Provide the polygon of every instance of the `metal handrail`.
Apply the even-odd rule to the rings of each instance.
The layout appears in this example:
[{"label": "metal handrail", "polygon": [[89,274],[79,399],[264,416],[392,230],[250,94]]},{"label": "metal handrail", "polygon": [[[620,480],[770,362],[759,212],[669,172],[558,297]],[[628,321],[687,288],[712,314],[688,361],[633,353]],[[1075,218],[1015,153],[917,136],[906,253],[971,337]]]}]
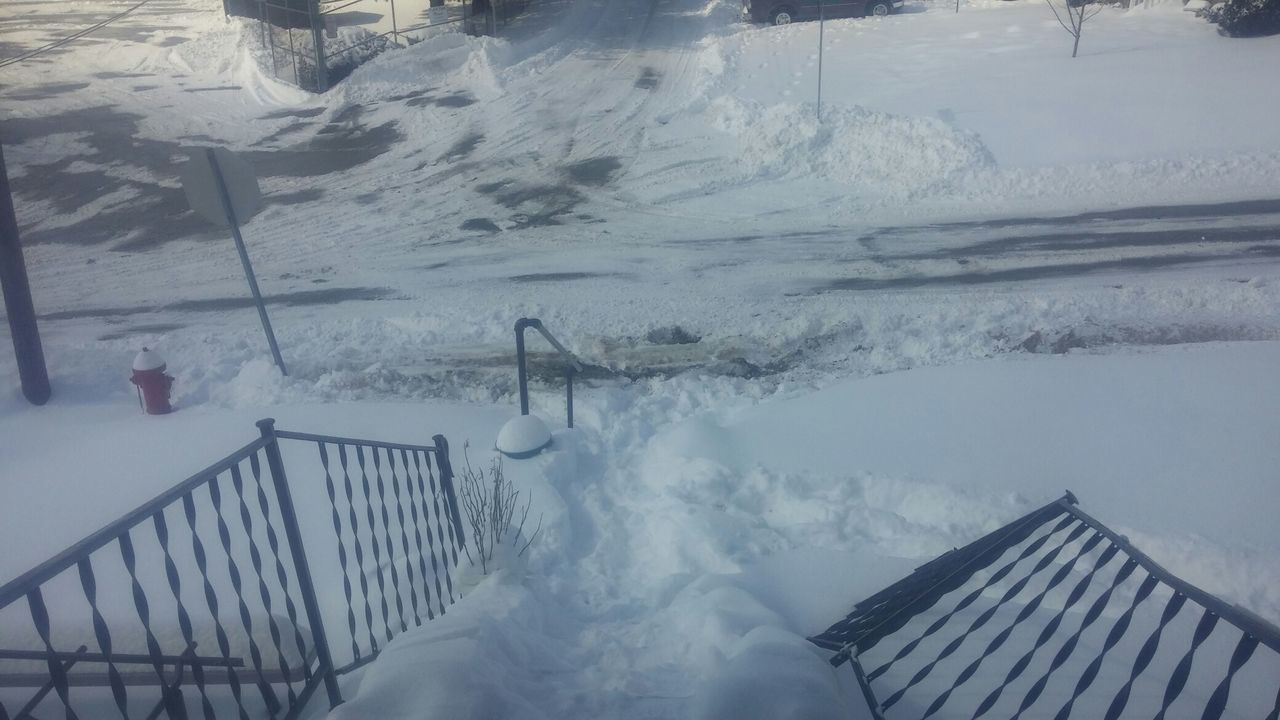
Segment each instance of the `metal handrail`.
[{"label": "metal handrail", "polygon": [[517,355],[519,392],[521,407],[521,415],[529,415],[528,380],[524,334],[526,329],[535,328],[559,354],[564,362],[566,370],[566,381],[567,427],[573,428],[573,377],[575,373],[582,372],[583,368],[576,356],[564,347],[545,327],[538,318],[521,318],[515,324],[516,347]]},{"label": "metal handrail", "polygon": [[280,430],[276,430],[275,433],[278,438],[331,444],[358,445],[410,452],[418,452],[435,453],[440,450],[434,445],[420,445],[386,442],[352,438]]},{"label": "metal handrail", "polygon": [[[1233,678],[1249,660],[1258,644],[1280,653],[1280,628],[1242,607],[1228,603],[1179,578],[1132,546],[1127,537],[1108,528],[1080,508],[1071,492],[962,548],[954,549],[917,568],[913,574],[854,606],[854,611],[809,641],[823,648],[837,651],[830,661],[835,667],[848,661],[873,718],[880,718],[1007,602],[1011,602],[1028,582],[1057,558],[1059,552],[1091,530],[1071,560],[1058,560],[1058,570],[1033,600],[1019,599],[1024,609],[996,637],[929,706],[928,715],[940,709],[954,690],[967,681],[986,658],[994,656],[1014,629],[1037,608],[1056,604],[1057,614],[1031,648],[1016,648],[1017,640],[1007,646],[1022,655],[1011,672],[983,701],[975,717],[989,711],[1058,628],[1063,617],[1092,585],[1094,576],[1118,554],[1124,563],[1104,587],[1047,670],[1023,699],[1020,713],[1035,703],[1051,673],[1063,666],[1082,634],[1109,606],[1111,596],[1139,567],[1147,573],[1085,672],[1076,679],[1075,692],[1055,717],[1068,717],[1074,702],[1090,687],[1108,652],[1121,640],[1139,604],[1159,585],[1171,592],[1159,621],[1138,652],[1128,681],[1112,702],[1109,716],[1124,711],[1133,684],[1146,668],[1167,624],[1182,611],[1184,600],[1200,614],[1193,640],[1176,671],[1168,677],[1163,702],[1166,709],[1186,685],[1194,654],[1220,619],[1241,633],[1226,673],[1205,708],[1204,717],[1218,717],[1226,705]],[[870,683],[883,678],[888,670],[919,647],[938,655],[918,673],[881,703]],[[962,611],[977,614],[980,606],[969,607],[978,597],[1002,581],[1009,589],[942,650],[943,635],[921,644]],[[877,658],[878,666],[865,673],[861,657],[883,639],[903,630],[906,622],[927,617],[929,627],[910,631],[911,642],[890,649],[891,659]],[[1062,605],[1046,599],[1046,594],[1076,570],[1081,577]],[[1078,569],[1075,563],[1104,539],[1107,543],[1089,568]],[[995,561],[1018,546],[1022,552],[994,573]],[[980,570],[987,573],[984,585],[976,588],[968,584]],[[964,598],[953,594],[945,608],[939,601],[966,586]],[[1044,543],[1061,531],[1056,548]],[[1020,576],[1008,576],[1018,565]],[[1046,534],[1040,532],[1061,518]],[[998,628],[988,627],[984,632],[995,633]]]},{"label": "metal handrail", "polygon": [[[45,562],[0,587],[0,611],[25,597],[31,607],[32,620],[45,643],[44,649],[0,649],[0,659],[47,663],[48,673],[0,673],[0,687],[38,687],[42,688],[16,717],[24,717],[55,688],[66,705],[65,689],[79,685],[108,686],[121,693],[126,685],[154,685],[161,665],[175,666],[177,674],[171,682],[160,676],[164,697],[156,715],[166,707],[165,702],[182,702],[168,696],[181,684],[183,667],[195,668],[197,683],[237,683],[255,678],[258,685],[304,682],[296,697],[291,694],[287,717],[295,717],[322,685],[332,707],[343,702],[336,676],[371,661],[379,653],[376,644],[371,654],[339,669],[335,666],[280,447],[280,439],[318,443],[323,463],[327,444],[372,449],[379,496],[383,494],[382,472],[378,465],[378,450],[385,450],[389,462],[395,453],[427,456],[435,457],[445,515],[441,517],[440,504],[432,504],[455,545],[452,563],[457,564],[456,548],[466,543],[455,490],[447,440],[443,435],[432,436],[432,445],[397,443],[276,430],[272,419],[258,421],[260,437],[133,510]],[[133,597],[150,638],[146,592],[134,575],[135,554],[129,536],[139,526],[152,519],[165,557],[168,585],[178,602],[180,626],[189,637],[192,625],[178,593],[182,581],[169,550],[169,529],[164,517],[166,510],[181,502],[191,531],[195,558],[215,623],[217,618],[204,552],[195,521],[192,493],[208,485],[220,525],[221,544],[228,555],[234,585],[252,651],[256,653],[248,613],[231,556],[231,539],[218,509],[218,488],[228,472],[240,497],[241,515],[247,514],[238,466],[249,460],[269,541],[303,660],[301,666],[286,666],[274,620],[271,624],[276,651],[282,655],[280,670],[263,667],[255,654],[253,668],[246,668],[244,658],[230,656],[225,637],[220,635],[221,656],[197,656],[190,636],[187,651],[180,656],[163,653],[152,637],[146,654],[112,652],[105,623],[96,605],[97,585],[90,557],[113,542],[119,542],[127,570],[133,582]],[[45,583],[76,567],[94,616],[94,630],[103,651],[90,653],[85,645],[74,652],[57,651],[49,642],[49,616],[41,592]],[[253,570],[264,593],[263,566],[250,539]],[[107,663],[108,671],[68,673],[72,665]],[[156,673],[117,670],[115,665],[148,664],[157,667]],[[274,489],[276,519],[267,508],[267,492]],[[393,465],[390,470],[397,504],[400,500],[400,492]],[[389,527],[386,499],[382,497],[384,530]],[[446,580],[451,604],[454,595],[446,562]],[[294,599],[300,602],[303,618],[294,617]],[[416,623],[421,623],[414,595],[412,611]],[[401,535],[407,554],[410,541],[402,526]],[[292,566],[292,576],[286,579],[284,557]],[[277,705],[274,695],[264,691],[264,701]],[[427,501],[420,474],[418,493]],[[393,569],[394,594],[401,592]],[[444,544],[444,529],[437,527],[438,539]],[[309,644],[297,628],[307,628]],[[0,702],[0,718],[10,717]],[[438,492],[433,478],[430,493]],[[431,564],[434,573],[437,560],[432,555]],[[403,524],[403,508],[396,506]],[[405,616],[397,603],[402,625]],[[415,513],[413,518],[415,535],[418,521]],[[335,514],[335,532],[341,534]],[[425,560],[421,576],[426,583]],[[265,479],[258,476],[265,464]],[[362,470],[364,450],[359,450]],[[369,522],[374,522],[371,504]],[[424,522],[428,508],[422,507]],[[330,501],[335,490],[329,486]],[[427,524],[428,542],[432,528]]]},{"label": "metal handrail", "polygon": [[1245,608],[1230,604],[1173,574],[1130,543],[1127,537],[1116,533],[1076,506],[1063,503],[1065,510],[1112,542],[1154,577],[1240,629],[1280,654],[1280,628]]},{"label": "metal handrail", "polygon": [[273,430],[275,438],[313,442],[321,444],[360,446],[413,453],[421,452],[427,454],[434,455],[440,469],[449,510],[449,520],[460,543],[465,546],[465,538],[456,495],[452,480],[454,476],[449,457],[449,448],[447,440],[443,435],[435,435],[432,439],[435,445],[423,445],[387,442],[336,436],[277,430]]},{"label": "metal handrail", "polygon": [[[943,575],[928,577],[925,583],[918,583],[919,590],[912,589],[912,599],[900,605],[873,626],[860,633],[857,637],[844,642],[837,653],[828,660],[831,665],[837,668],[857,654],[859,643],[894,619],[911,609],[916,599],[927,594],[949,580],[967,571],[1001,543],[1021,530],[1043,523],[1046,517],[1070,511],[1078,500],[1069,490],[1064,496],[1033,511],[968,545],[965,549],[978,548],[978,552],[973,552],[960,564]],[[934,560],[919,567],[907,578],[857,604],[855,610],[876,604],[884,597],[908,584],[917,584],[922,573],[926,574],[940,561],[953,557],[954,549]]]},{"label": "metal handrail", "polygon": [[133,527],[149,518],[158,511],[177,501],[196,488],[210,482],[222,473],[270,443],[270,438],[258,438],[214,464],[198,472],[176,486],[164,492],[50,559],[0,587],[0,610],[26,595],[32,588],[40,585],[73,566],[81,559],[108,544]]}]

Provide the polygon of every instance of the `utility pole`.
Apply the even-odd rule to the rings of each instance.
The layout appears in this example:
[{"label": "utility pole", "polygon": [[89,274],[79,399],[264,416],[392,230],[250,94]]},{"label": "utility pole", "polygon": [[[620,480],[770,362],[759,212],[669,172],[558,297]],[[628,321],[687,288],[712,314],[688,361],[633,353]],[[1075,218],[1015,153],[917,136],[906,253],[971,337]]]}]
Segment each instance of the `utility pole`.
[{"label": "utility pole", "polygon": [[817,106],[816,115],[816,120],[821,121],[822,72],[823,68],[824,24],[824,5],[823,0],[818,0],[819,18],[818,68]]},{"label": "utility pole", "polygon": [[0,147],[0,287],[2,291],[23,393],[27,400],[35,405],[44,405],[52,395],[23,255],[2,149]]}]

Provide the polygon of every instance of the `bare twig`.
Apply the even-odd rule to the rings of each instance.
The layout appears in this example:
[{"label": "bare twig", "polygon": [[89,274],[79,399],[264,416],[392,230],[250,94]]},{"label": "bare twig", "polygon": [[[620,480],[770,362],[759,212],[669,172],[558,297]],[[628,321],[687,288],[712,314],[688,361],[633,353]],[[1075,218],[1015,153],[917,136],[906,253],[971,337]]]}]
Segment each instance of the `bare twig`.
[{"label": "bare twig", "polygon": [[[464,443],[464,456],[465,470],[462,474],[459,492],[460,503],[471,529],[472,541],[466,546],[468,559],[474,566],[478,561],[483,574],[487,575],[495,557],[495,552],[509,536],[512,547],[516,546],[524,535],[524,530],[531,508],[531,498],[526,498],[522,508],[519,501],[520,493],[505,476],[500,458],[495,457],[487,473],[472,467],[469,458],[469,443]],[[543,520],[540,515],[537,530],[526,541],[516,557],[522,556],[540,532]],[[519,523],[512,527],[517,509],[521,511]],[[470,546],[476,548],[476,558],[471,555]]]},{"label": "bare twig", "polygon": [[517,554],[517,557],[522,557],[524,553],[540,533],[542,526],[542,516],[540,515],[537,527],[534,532]]}]

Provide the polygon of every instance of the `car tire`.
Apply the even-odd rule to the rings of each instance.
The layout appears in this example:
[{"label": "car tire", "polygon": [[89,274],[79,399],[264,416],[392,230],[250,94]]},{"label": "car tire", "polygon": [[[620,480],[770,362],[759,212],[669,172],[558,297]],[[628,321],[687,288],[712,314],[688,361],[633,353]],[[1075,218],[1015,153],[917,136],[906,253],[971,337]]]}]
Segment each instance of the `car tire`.
[{"label": "car tire", "polygon": [[890,0],[872,0],[866,5],[865,16],[884,17],[892,14],[893,9]]},{"label": "car tire", "polygon": [[792,23],[795,19],[795,12],[789,7],[780,7],[773,10],[770,15],[770,23],[775,26],[786,25]]}]

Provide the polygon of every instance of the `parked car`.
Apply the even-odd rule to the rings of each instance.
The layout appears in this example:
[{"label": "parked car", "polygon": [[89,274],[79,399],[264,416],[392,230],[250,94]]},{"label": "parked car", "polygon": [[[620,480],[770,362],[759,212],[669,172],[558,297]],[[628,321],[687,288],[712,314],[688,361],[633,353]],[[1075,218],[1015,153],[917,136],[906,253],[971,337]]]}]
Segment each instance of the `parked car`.
[{"label": "parked car", "polygon": [[[819,19],[819,0],[743,0],[744,14],[754,22],[784,25],[794,21]],[[902,8],[905,0],[822,0],[822,15],[827,18],[875,16],[879,17],[891,14]]]}]

